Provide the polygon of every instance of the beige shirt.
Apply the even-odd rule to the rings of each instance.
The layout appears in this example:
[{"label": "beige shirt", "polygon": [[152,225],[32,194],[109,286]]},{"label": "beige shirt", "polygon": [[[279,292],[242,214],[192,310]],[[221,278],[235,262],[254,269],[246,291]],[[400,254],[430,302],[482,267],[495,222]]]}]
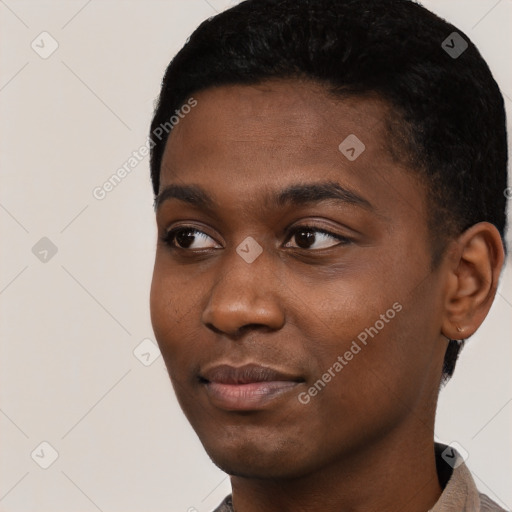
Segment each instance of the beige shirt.
[{"label": "beige shirt", "polygon": [[[483,493],[479,493],[474,480],[462,457],[455,449],[436,443],[436,457],[440,453],[454,454],[453,471],[439,499],[433,508],[428,512],[507,512]],[[441,463],[437,458],[438,469]]]},{"label": "beige shirt", "polygon": [[[508,512],[484,494],[479,493],[473,478],[462,457],[455,449],[436,443],[436,461],[439,472],[441,468],[452,472],[439,499],[433,508],[427,512]],[[232,503],[232,495],[228,495],[224,500],[213,512],[235,512]],[[450,465],[454,468],[452,471]]]}]

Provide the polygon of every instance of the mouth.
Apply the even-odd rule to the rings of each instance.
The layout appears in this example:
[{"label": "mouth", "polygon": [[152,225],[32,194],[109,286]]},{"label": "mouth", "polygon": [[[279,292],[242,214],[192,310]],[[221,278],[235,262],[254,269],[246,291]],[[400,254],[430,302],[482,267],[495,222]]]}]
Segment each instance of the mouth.
[{"label": "mouth", "polygon": [[293,390],[305,380],[299,376],[278,371],[272,368],[255,364],[249,364],[239,367],[223,364],[208,369],[199,375],[199,380],[203,385],[212,404],[221,409],[233,411],[262,409],[278,398]]}]

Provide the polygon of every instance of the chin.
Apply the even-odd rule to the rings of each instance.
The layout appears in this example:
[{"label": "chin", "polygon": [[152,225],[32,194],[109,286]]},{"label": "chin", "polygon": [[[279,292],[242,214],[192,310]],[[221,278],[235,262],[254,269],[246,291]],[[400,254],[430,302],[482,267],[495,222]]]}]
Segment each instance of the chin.
[{"label": "chin", "polygon": [[[282,458],[279,458],[279,462],[275,461],[268,464],[260,460],[257,464],[239,459],[235,460],[229,457],[214,458],[210,456],[214,464],[221,470],[229,475],[243,478],[263,480],[268,479],[285,479],[294,478],[302,476],[302,472],[295,470],[290,472],[282,463]],[[280,463],[281,465],[276,465]]]},{"label": "chin", "polygon": [[238,447],[232,443],[231,446],[209,446],[203,445],[208,455],[215,465],[231,476],[255,479],[278,479],[297,478],[308,474],[313,468],[307,468],[308,464],[304,459],[304,447],[295,447],[295,451],[286,450],[282,447],[273,449],[269,442],[265,447],[260,447],[249,441],[244,443],[238,443]]}]

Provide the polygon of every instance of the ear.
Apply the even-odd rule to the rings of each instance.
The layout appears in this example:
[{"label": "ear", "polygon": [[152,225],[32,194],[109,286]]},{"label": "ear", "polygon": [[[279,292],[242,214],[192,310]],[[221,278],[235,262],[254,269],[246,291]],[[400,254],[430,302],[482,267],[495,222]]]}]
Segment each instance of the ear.
[{"label": "ear", "polygon": [[442,332],[448,339],[466,339],[476,331],[487,315],[496,294],[500,272],[504,261],[504,249],[500,234],[493,224],[486,222],[480,222],[470,227],[454,241],[447,255],[447,263],[448,271],[442,328]]}]

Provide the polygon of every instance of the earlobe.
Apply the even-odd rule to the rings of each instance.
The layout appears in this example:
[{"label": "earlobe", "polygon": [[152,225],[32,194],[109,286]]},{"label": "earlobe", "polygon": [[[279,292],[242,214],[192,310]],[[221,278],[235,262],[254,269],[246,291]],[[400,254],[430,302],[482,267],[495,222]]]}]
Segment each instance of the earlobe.
[{"label": "earlobe", "polygon": [[487,222],[482,222],[472,226],[460,235],[449,254],[449,262],[442,329],[442,334],[448,338],[457,340],[469,338],[479,327],[487,315],[495,296],[500,273],[504,259],[504,249],[500,234],[495,226]]}]

